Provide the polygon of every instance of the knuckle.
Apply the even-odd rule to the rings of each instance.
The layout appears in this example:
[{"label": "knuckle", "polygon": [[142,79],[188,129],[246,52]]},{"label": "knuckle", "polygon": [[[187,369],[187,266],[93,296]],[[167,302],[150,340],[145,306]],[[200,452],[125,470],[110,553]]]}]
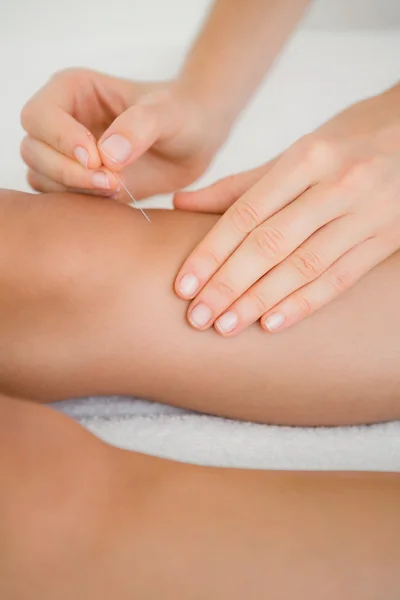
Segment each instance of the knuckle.
[{"label": "knuckle", "polygon": [[67,146],[66,142],[66,138],[62,132],[61,131],[59,132],[57,131],[54,136],[53,146],[59,153],[63,154],[64,150]]},{"label": "knuckle", "polygon": [[156,127],[157,121],[157,116],[155,108],[149,104],[143,104],[137,103],[132,108],[132,112],[131,116],[135,119],[135,122],[139,122],[146,121],[146,130],[151,129]]},{"label": "knuckle", "polygon": [[256,310],[260,315],[266,312],[271,308],[270,304],[267,299],[264,292],[260,289],[250,289],[247,293],[249,299],[251,303],[255,306]]},{"label": "knuckle", "polygon": [[304,295],[299,295],[296,299],[297,313],[302,315],[305,316],[309,316],[313,311],[312,305],[309,299]]},{"label": "knuckle", "polygon": [[275,227],[268,226],[270,227],[261,227],[255,230],[253,236],[253,240],[256,251],[263,257],[269,259],[277,260],[283,257],[283,247],[286,241],[283,233]]},{"label": "knuckle", "polygon": [[29,100],[23,107],[21,111],[20,120],[22,126],[25,131],[28,132],[32,129],[32,125],[35,119],[35,110],[33,101]]},{"label": "knuckle", "polygon": [[[251,203],[246,201],[244,201],[236,204],[232,207],[231,220],[235,230],[242,234],[247,234],[257,227],[260,221],[257,211]],[[237,185],[231,182],[230,185]]]},{"label": "knuckle", "polygon": [[20,152],[21,156],[25,163],[29,166],[30,158],[30,153],[29,138],[30,137],[26,136],[22,139],[20,146]]},{"label": "knuckle", "polygon": [[225,280],[217,280],[213,282],[212,283],[211,287],[216,291],[218,295],[225,297],[223,298],[231,299],[235,297],[236,293],[231,284]]},{"label": "knuckle", "polygon": [[312,250],[305,250],[294,254],[292,259],[292,263],[294,267],[306,281],[313,279],[322,273],[324,269],[323,262],[321,256]]},{"label": "knuckle", "polygon": [[376,174],[377,159],[373,158],[368,158],[370,159],[359,160],[348,167],[341,175],[339,186],[352,190],[362,187],[363,189],[372,185],[374,180],[375,180]]},{"label": "knuckle", "polygon": [[210,269],[219,269],[222,265],[224,261],[214,249],[210,248],[209,248],[206,253],[202,254],[200,258],[200,260],[206,264]]},{"label": "knuckle", "polygon": [[313,135],[308,135],[301,140],[300,149],[304,161],[308,164],[312,166],[330,167],[335,164],[337,156],[337,146],[336,142],[317,137]]},{"label": "knuckle", "polygon": [[333,273],[329,278],[329,282],[335,293],[341,293],[345,291],[351,287],[354,282],[354,277],[349,271],[345,270],[341,270]]},{"label": "knuckle", "polygon": [[27,174],[27,180],[29,184],[32,188],[33,189],[37,191],[43,191],[43,187],[41,186],[38,178],[36,174],[33,170],[30,169]]},{"label": "knuckle", "polygon": [[57,71],[51,76],[50,80],[51,82],[66,81],[73,81],[80,80],[87,77],[89,70],[87,69],[76,67],[66,67],[68,68],[61,69]]}]

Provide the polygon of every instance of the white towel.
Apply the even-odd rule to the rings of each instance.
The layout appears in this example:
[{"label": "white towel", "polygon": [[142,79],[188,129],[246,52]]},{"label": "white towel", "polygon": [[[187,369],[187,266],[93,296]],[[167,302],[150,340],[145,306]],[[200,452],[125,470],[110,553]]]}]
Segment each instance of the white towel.
[{"label": "white towel", "polygon": [[400,471],[400,422],[360,427],[316,428],[298,428],[269,426],[240,422],[197,414],[141,400],[113,397],[109,398],[94,398],[58,403],[54,405],[79,421],[91,431],[106,441],[116,446],[176,460],[206,465],[266,469],[377,470]]}]

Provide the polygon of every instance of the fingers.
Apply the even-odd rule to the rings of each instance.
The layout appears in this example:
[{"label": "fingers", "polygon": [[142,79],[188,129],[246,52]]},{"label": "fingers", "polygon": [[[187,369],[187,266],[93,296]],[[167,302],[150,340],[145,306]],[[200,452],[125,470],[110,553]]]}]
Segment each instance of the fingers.
[{"label": "fingers", "polygon": [[39,192],[43,192],[47,193],[52,192],[64,192],[68,189],[64,186],[31,169],[29,169],[27,175],[27,180],[30,186],[35,190]]},{"label": "fingers", "polygon": [[151,93],[138,99],[137,103],[129,108],[114,120],[112,124],[101,137],[98,143],[99,152],[104,165],[113,170],[118,170],[131,163],[140,156],[156,142],[173,135],[180,128],[181,118],[175,102],[167,91],[160,90]]},{"label": "fingers", "polygon": [[[25,137],[21,145],[21,154],[26,164],[34,171],[45,177],[36,179],[37,186],[42,182],[46,184],[46,188],[39,191],[54,191],[61,186],[63,188],[79,188],[83,189],[114,193],[118,187],[118,182],[114,175],[106,169],[89,170],[83,167],[77,162],[58,152],[46,144],[30,137]],[[49,190],[48,181],[53,181],[54,185]]]},{"label": "fingers", "polygon": [[338,259],[368,237],[367,227],[360,225],[355,217],[347,215],[331,222],[317,231],[280,264],[260,279],[241,297],[229,307],[227,312],[223,313],[215,322],[216,330],[223,335],[235,335],[254,322],[295,291],[303,287],[320,276]]},{"label": "fingers", "polygon": [[[89,77],[85,72],[72,70],[55,75],[24,107],[21,114],[21,123],[28,135],[22,145],[22,156],[27,163],[38,175],[30,174],[29,180],[34,182],[34,189],[45,191],[64,189],[68,187],[95,189],[102,190],[93,181],[93,175],[85,172],[85,168],[100,170],[101,162],[95,139],[88,129],[73,117],[76,101],[76,91],[82,89],[87,83]],[[99,175],[96,182],[100,183]]]},{"label": "fingers", "polygon": [[317,159],[307,153],[299,156],[297,144],[284,154],[261,180],[252,187],[236,202],[232,205],[204,239],[190,255],[180,270],[176,279],[175,288],[178,295],[186,299],[194,297],[214,274],[240,245],[246,237],[264,221],[289,204],[299,196],[307,189],[323,178],[328,167],[328,162],[321,158]]},{"label": "fingers", "polygon": [[269,332],[281,331],[299,322],[330,302],[351,287],[365,275],[370,270],[389,256],[395,251],[395,247],[389,249],[381,238],[374,237],[363,242],[344,255],[320,276],[316,280],[295,292],[276,306],[261,318],[261,324],[264,329]]},{"label": "fingers", "polygon": [[32,169],[29,169],[27,175],[27,180],[31,187],[35,190],[42,193],[56,192],[58,193],[67,191],[82,194],[98,196],[110,197],[114,199],[118,199],[118,197],[113,195],[108,191],[96,190],[90,190],[83,188],[70,188],[59,184]]},{"label": "fingers", "polygon": [[194,191],[185,191],[176,193],[174,197],[174,204],[176,209],[198,212],[204,212],[222,214],[248,190],[252,186],[271,170],[277,159],[274,159],[263,165],[254,169],[226,177],[203,189]]},{"label": "fingers", "polygon": [[101,161],[97,148],[96,141],[90,132],[67,112],[55,103],[50,90],[46,89],[40,92],[26,104],[21,113],[21,124],[30,137],[47,144],[56,151],[80,164],[85,167],[96,169],[100,167]]},{"label": "fingers", "polygon": [[337,194],[334,188],[325,192],[325,202],[321,204],[321,185],[313,188],[304,194],[297,200],[273,216],[249,234],[241,246],[217,272],[204,287],[189,307],[188,314],[189,321],[194,327],[203,329],[211,325],[215,319],[252,286],[258,280],[286,258],[308,238],[327,223],[333,220],[337,213]]}]

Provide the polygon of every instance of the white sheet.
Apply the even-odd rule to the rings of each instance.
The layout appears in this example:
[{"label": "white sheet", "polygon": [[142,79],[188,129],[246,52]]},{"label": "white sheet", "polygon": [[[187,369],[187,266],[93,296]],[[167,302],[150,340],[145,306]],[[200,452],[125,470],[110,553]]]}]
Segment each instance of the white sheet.
[{"label": "white sheet", "polygon": [[[357,469],[400,470],[400,422],[366,427],[327,429],[280,428],[241,423],[199,415],[141,401],[112,398],[63,403],[61,407],[95,433],[115,445],[175,459],[213,465],[239,466],[253,468],[336,469]],[[240,170],[264,161],[346,105],[369,94],[376,93],[397,81],[400,73],[400,31],[378,32],[363,33],[347,32],[342,34],[301,32],[296,36],[274,72],[238,125],[234,134],[202,182],[208,182],[231,171]],[[51,48],[41,39],[28,45],[0,41],[0,73],[2,82],[8,82],[6,92],[1,99],[1,186],[25,189],[22,165],[18,158],[18,148],[21,132],[18,122],[19,111],[25,99],[56,69],[74,64],[80,64],[131,77],[148,78],[171,75],[182,52],[182,43],[150,43],[121,36],[116,36],[105,45],[105,38],[94,33],[90,41],[74,39],[74,43],[52,42]],[[156,204],[169,202],[165,199],[157,199]]]},{"label": "white sheet", "polygon": [[78,420],[91,431],[110,443],[128,449],[182,461],[205,465],[264,469],[383,470],[400,471],[400,423],[355,427],[323,428],[296,428],[268,426],[237,422],[188,412],[143,401],[115,397],[106,399],[96,398],[79,401],[60,403],[60,408]]}]

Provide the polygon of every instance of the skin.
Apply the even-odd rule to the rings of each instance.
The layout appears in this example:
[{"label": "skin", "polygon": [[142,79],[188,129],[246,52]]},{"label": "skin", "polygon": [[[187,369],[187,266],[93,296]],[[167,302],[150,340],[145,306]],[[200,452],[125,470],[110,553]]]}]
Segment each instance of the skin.
[{"label": "skin", "polygon": [[[300,592],[308,598],[397,599],[399,590],[399,514],[400,484],[399,475],[270,473],[202,468],[177,464],[110,448],[61,415],[44,407],[0,397],[0,461],[2,477],[0,496],[0,594],[5,598],[38,600],[72,598],[192,598],[197,600],[292,597]],[[398,304],[397,255],[382,265],[339,304],[307,323],[308,331],[270,345],[254,326],[228,349],[216,336],[194,334],[184,323],[184,306],[168,290],[168,275],[216,221],[210,216],[152,213],[151,232],[139,215],[94,199],[50,196],[32,201],[25,195],[2,194],[0,209],[9,256],[1,265],[1,304],[0,383],[4,391],[41,400],[120,389],[120,393],[136,393],[215,413],[272,422],[353,422],[392,418],[398,415],[398,357],[395,352],[396,326],[375,316],[379,306],[386,318]],[[59,74],[23,110],[22,121],[28,135],[21,148],[34,189],[59,192],[71,188],[121,197],[112,171],[125,167],[126,182],[137,197],[178,189],[201,175],[300,15],[305,2],[219,1],[178,80],[163,86],[132,84],[90,72],[75,71]],[[117,128],[128,138],[131,151],[123,161],[114,162],[102,145]],[[242,32],[243,71],[232,53]],[[367,329],[374,351],[368,353],[359,341]],[[151,382],[155,361],[159,364],[160,380]],[[308,356],[318,351],[312,375]],[[377,407],[371,390],[380,391],[381,405]],[[287,366],[294,372],[293,382],[287,383]],[[251,405],[241,406],[245,396],[253,398]],[[335,369],[346,375],[339,384]],[[376,355],[387,359],[378,368]],[[272,40],[270,53],[265,47],[265,39]],[[228,56],[232,57],[229,72],[225,69]],[[301,360],[293,351],[301,347]],[[337,407],[337,396],[345,406]]]},{"label": "skin", "polygon": [[[338,302],[301,326],[277,337],[267,337],[255,326],[231,342],[209,333],[198,335],[184,321],[185,306],[167,285],[181,258],[215,222],[215,216],[152,210],[150,225],[136,210],[99,198],[52,194],[37,196],[5,191],[0,193],[1,239],[8,251],[0,264],[0,469],[0,597],[16,600],[141,599],[229,600],[300,597],[330,600],[397,600],[400,589],[400,512],[400,478],[399,474],[269,472],[205,468],[166,461],[110,447],[61,414],[37,403],[18,400],[16,396],[42,401],[76,395],[118,393],[144,395],[220,414],[280,422],[355,422],[398,417],[399,362],[396,321],[389,316],[400,300],[397,272],[400,267],[400,256],[393,256]],[[163,309],[162,332],[152,316],[156,307]],[[289,385],[285,364],[288,357],[292,372]]]},{"label": "skin", "polygon": [[357,104],[336,116],[313,133],[297,142],[274,161],[257,170],[238,177],[237,188],[241,192],[232,198],[232,181],[223,181],[200,193],[179,195],[177,206],[194,208],[191,198],[195,198],[200,211],[212,206],[226,213],[184,263],[176,281],[176,290],[182,298],[194,298],[188,312],[188,321],[196,328],[204,330],[213,325],[220,334],[234,336],[259,318],[265,330],[280,331],[297,323],[331,301],[354,284],[375,266],[400,248],[400,84],[385,93]]},{"label": "skin", "polygon": [[[374,270],[353,289],[300,326],[279,336],[267,336],[256,323],[238,338],[226,340],[210,331],[198,335],[185,322],[186,303],[176,297],[170,284],[182,260],[216,222],[217,216],[167,211],[149,211],[151,224],[136,210],[104,199],[66,194],[31,195],[5,191],[0,194],[0,218],[3,225],[2,240],[8,252],[1,265],[0,328],[0,390],[12,395],[43,401],[95,395],[136,395],[208,413],[252,421],[297,425],[323,425],[376,422],[399,418],[400,358],[398,350],[400,323],[396,317],[400,300],[399,269],[400,254],[396,254]],[[157,364],[157,378],[153,377],[153,366]]]},{"label": "skin", "polygon": [[170,462],[109,447],[67,418],[45,407],[3,397],[0,401],[0,462],[2,477],[0,493],[0,591],[2,597],[18,600],[120,599],[237,600],[293,597],[330,600],[397,600],[400,590],[399,562],[400,558],[400,478],[399,474],[269,472],[205,468]]}]

